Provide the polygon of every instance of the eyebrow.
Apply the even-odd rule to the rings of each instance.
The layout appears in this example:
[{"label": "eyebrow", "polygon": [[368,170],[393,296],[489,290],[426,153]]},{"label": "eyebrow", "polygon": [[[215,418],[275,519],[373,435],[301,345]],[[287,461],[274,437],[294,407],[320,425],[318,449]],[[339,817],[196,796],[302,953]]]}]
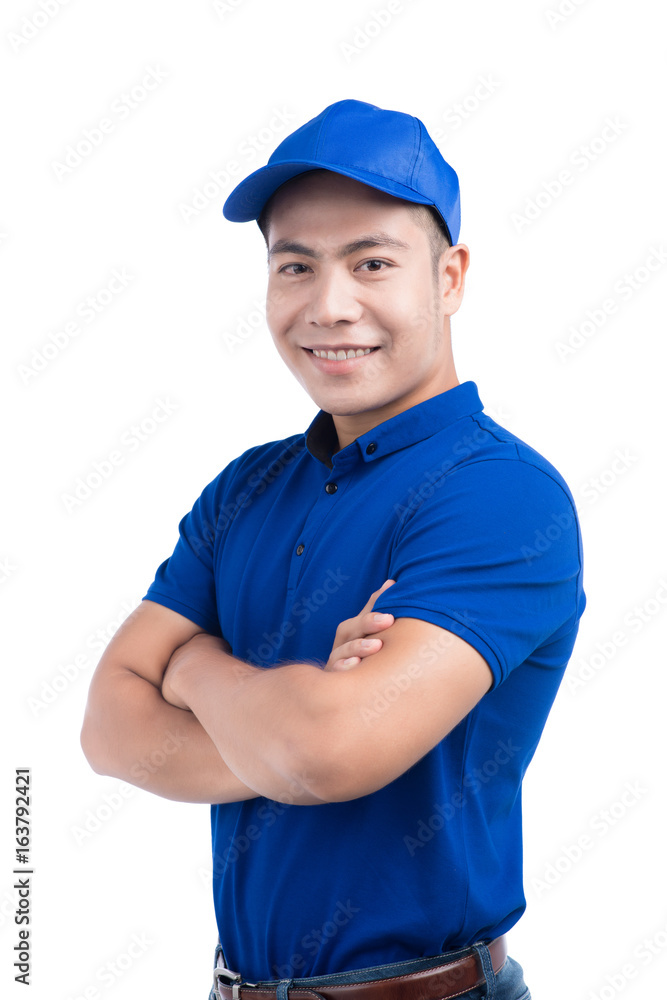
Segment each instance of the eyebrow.
[{"label": "eyebrow", "polygon": [[[364,235],[355,240],[340,247],[335,254],[336,259],[340,259],[363,250],[379,247],[388,247],[400,250],[410,250],[409,244],[394,238],[385,233],[374,233]],[[268,250],[268,259],[275,255],[289,253],[318,260],[323,259],[323,254],[295,240],[283,239],[278,241]]]}]

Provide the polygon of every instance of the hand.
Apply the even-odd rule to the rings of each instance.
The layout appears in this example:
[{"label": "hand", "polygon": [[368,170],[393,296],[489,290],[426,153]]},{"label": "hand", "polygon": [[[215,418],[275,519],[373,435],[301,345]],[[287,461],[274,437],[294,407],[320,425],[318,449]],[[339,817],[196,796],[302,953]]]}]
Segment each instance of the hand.
[{"label": "hand", "polygon": [[161,693],[165,701],[177,708],[189,710],[189,707],[178,692],[178,683],[187,669],[188,662],[192,662],[192,655],[213,651],[231,653],[231,648],[228,642],[223,638],[217,637],[205,632],[199,632],[185,643],[175,649],[167,665],[162,681]]},{"label": "hand", "polygon": [[379,632],[391,626],[395,620],[392,614],[373,614],[372,608],[379,595],[396,581],[389,579],[376,591],[372,593],[369,600],[358,615],[340,623],[336,631],[332,651],[324,669],[329,671],[349,669],[360,664],[362,659],[379,651],[382,647],[382,639],[377,636],[371,637],[373,633]]}]

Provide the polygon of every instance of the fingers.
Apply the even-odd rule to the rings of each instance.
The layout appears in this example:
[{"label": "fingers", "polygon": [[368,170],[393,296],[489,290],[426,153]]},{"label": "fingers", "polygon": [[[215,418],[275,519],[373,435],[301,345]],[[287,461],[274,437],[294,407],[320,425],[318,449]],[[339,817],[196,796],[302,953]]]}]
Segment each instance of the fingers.
[{"label": "fingers", "polygon": [[370,612],[380,594],[395,582],[393,579],[387,579],[380,588],[372,593],[368,601],[361,610],[358,617],[367,613]]},{"label": "fingers", "polygon": [[[337,631],[336,641],[331,656],[335,655],[339,656],[339,649],[350,648],[354,642],[387,629],[394,623],[394,615],[387,613],[376,613],[371,611],[362,616],[346,620]],[[346,655],[356,655],[356,652]],[[370,652],[375,652],[374,647]]]},{"label": "fingers", "polygon": [[369,599],[357,616],[342,621],[338,626],[334,642],[334,650],[340,645],[350,640],[361,636],[367,632],[376,632],[391,625],[394,619],[389,620],[381,618],[377,619],[373,617],[372,608],[379,595],[396,581],[389,579],[379,589],[372,593]]},{"label": "fingers", "polygon": [[394,614],[386,613],[377,613],[371,611],[360,617],[359,622],[360,628],[362,635],[371,635],[386,629],[392,625],[394,621]]},{"label": "fingers", "polygon": [[362,660],[358,657],[349,657],[349,658],[334,660],[327,663],[325,670],[330,671],[337,671],[346,670],[358,665]]},{"label": "fingers", "polygon": [[387,629],[394,623],[393,614],[372,612],[372,609],[380,594],[396,581],[388,578],[381,587],[372,593],[366,604],[358,615],[344,621],[338,626],[333,648],[325,669],[345,669],[358,665],[364,657],[378,651],[382,646],[381,639],[373,640],[372,635]]},{"label": "fingers", "polygon": [[333,651],[325,669],[332,670],[348,669],[361,663],[362,659],[379,651],[383,643],[379,637],[370,637],[351,640],[342,644]]}]

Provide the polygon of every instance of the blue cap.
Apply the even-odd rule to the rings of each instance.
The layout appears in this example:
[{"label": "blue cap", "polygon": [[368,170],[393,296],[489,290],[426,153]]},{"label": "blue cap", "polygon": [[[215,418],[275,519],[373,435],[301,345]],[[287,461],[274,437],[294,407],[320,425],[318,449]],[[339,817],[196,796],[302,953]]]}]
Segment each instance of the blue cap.
[{"label": "blue cap", "polygon": [[225,201],[222,214],[231,222],[244,222],[258,219],[265,204],[278,187],[297,175],[313,169],[326,169],[350,177],[393,196],[415,203],[433,206],[441,216],[453,245],[458,242],[460,226],[460,194],[457,174],[445,160],[420,120],[405,113],[385,110],[368,103],[355,100],[342,100],[333,104],[285,138],[271,155],[266,166],[259,168],[238,184]]}]

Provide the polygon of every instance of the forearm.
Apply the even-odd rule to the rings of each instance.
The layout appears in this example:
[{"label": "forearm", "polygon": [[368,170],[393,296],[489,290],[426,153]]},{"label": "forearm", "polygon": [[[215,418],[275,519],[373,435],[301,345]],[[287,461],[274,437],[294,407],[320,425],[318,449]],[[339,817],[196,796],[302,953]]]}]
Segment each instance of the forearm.
[{"label": "forearm", "polygon": [[186,802],[221,803],[254,798],[259,794],[247,786],[226,764],[201,724],[193,714],[168,704],[154,685],[128,669],[119,667],[115,673],[92,683],[81,738],[83,750],[94,771],[121,779],[163,797]]},{"label": "forearm", "polygon": [[[322,703],[322,686],[337,681],[334,676],[306,663],[290,664],[271,669],[255,668],[219,650],[192,650],[179,671],[178,693],[197,717],[226,763],[240,780],[267,797],[302,805],[321,804],[324,800],[313,793],[312,753],[304,753],[304,747],[313,750],[317,742],[318,704]],[[225,713],[220,713],[215,706],[225,704]]]},{"label": "forearm", "polygon": [[[341,775],[341,765],[357,772],[364,755],[357,752],[354,738],[358,736],[358,712],[370,689],[358,690],[359,672],[348,667],[372,660],[384,643],[378,632],[387,635],[395,616],[371,611],[378,596],[395,581],[389,579],[373,594],[358,615],[339,623],[330,655],[324,670],[310,663],[292,663],[269,669],[257,668],[234,657],[225,641],[200,633],[174,651],[162,679],[162,692],[168,702],[192,709],[225,761],[241,781],[266,797],[306,805],[334,801],[338,790],[330,775]],[[224,704],[224,714],[217,709]],[[371,683],[370,694],[376,693]]]},{"label": "forearm", "polygon": [[[494,677],[484,656],[464,640],[432,623],[404,617],[383,633],[383,648],[354,670],[326,671],[302,662],[269,669],[254,668],[215,648],[208,639],[194,639],[175,660],[174,696],[193,708],[229,766],[240,779],[266,796],[274,796],[275,783],[289,779],[301,790],[294,802],[306,801],[306,794],[326,803],[351,800],[379,790],[411,768],[453,730],[492,687]],[[211,706],[222,702],[226,709],[223,720]]]}]

